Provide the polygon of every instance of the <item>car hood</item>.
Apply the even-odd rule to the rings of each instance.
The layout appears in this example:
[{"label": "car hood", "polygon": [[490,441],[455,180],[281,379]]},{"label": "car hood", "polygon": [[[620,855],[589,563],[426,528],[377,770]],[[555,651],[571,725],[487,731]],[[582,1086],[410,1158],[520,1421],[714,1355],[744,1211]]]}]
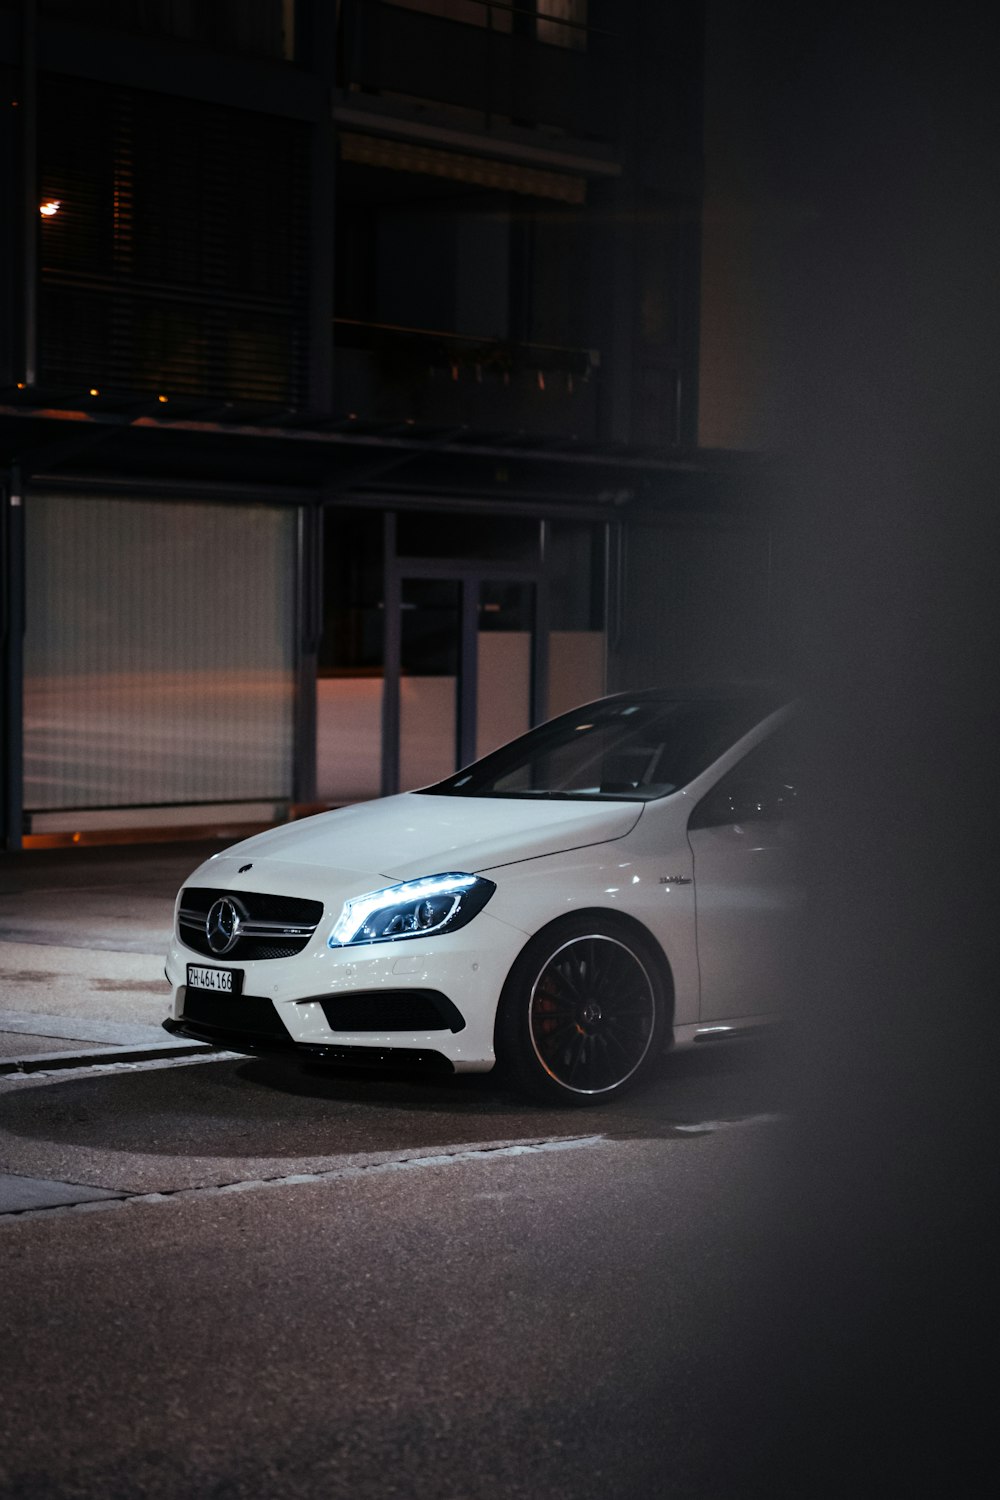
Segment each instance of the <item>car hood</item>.
[{"label": "car hood", "polygon": [[513,863],[621,838],[635,826],[643,805],[635,802],[600,803],[459,797],[405,793],[308,818],[255,836],[226,852],[226,858],[257,859],[334,871],[354,871],[399,881],[452,870],[478,873]]}]

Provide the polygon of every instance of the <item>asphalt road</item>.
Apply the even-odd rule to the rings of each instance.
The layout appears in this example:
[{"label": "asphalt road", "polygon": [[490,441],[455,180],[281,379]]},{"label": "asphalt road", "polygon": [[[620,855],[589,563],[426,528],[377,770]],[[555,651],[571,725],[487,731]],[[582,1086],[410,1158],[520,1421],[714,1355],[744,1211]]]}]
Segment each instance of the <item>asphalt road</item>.
[{"label": "asphalt road", "polygon": [[221,845],[212,842],[148,846],[77,847],[0,855],[0,1071],[13,1060],[64,1052],[105,1051],[116,1046],[165,1048],[171,1044],[160,1025],[169,1008],[169,988],[162,972],[176,891],[193,869]]},{"label": "asphalt road", "polygon": [[[0,857],[0,1494],[15,1500],[385,1496],[477,1500],[523,1496],[612,1500],[820,1500],[919,1493],[989,1495],[994,1391],[975,1371],[995,1366],[992,1131],[995,1073],[979,1027],[949,1031],[943,1016],[955,1004],[954,973],[939,959],[929,1009],[913,1011],[914,982],[885,990],[882,903],[846,984],[834,959],[853,950],[855,929],[830,897],[831,945],[812,965],[808,1006],[787,1042],[673,1056],[649,1090],[615,1107],[566,1114],[533,1109],[488,1078],[425,1082],[319,1073],[214,1055],[164,1061],[162,961],[174,892],[211,846],[79,848]],[[909,946],[922,974],[929,952],[921,932]]]},{"label": "asphalt road", "polygon": [[157,1063],[0,1081],[0,1150],[12,1175],[68,1188],[68,1204],[1,1217],[4,1397],[0,1429],[0,1486],[12,1497],[226,1496],[629,1497],[755,1493],[746,1433],[759,1429],[753,1418],[760,1303],[747,1295],[746,1270],[765,1263],[776,1222],[776,1168],[788,1130],[772,1054],[748,1046],[670,1059],[650,1090],[609,1110],[540,1112],[482,1078],[433,1083],[308,1072],[255,1060]]}]

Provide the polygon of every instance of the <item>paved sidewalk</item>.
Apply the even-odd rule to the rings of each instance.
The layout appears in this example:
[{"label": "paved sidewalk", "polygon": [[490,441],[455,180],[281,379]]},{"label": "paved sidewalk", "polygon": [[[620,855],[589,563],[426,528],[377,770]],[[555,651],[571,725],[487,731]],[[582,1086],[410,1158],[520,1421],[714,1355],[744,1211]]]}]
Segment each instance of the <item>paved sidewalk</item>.
[{"label": "paved sidewalk", "polygon": [[204,1044],[180,1041],[161,1030],[170,998],[163,968],[176,890],[199,863],[226,843],[93,847],[0,854],[0,1075],[162,1056],[184,1056],[207,1050]]}]

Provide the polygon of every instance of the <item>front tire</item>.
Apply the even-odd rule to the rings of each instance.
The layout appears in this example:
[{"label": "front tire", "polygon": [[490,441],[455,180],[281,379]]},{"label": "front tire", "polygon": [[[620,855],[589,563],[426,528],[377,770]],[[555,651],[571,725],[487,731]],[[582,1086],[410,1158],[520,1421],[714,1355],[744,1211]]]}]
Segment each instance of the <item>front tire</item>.
[{"label": "front tire", "polygon": [[497,1052],[516,1086],[542,1102],[579,1107],[613,1100],[644,1080],[659,1050],[668,1010],[663,962],[651,942],[638,930],[605,914],[590,917],[581,915],[556,923],[533,937],[512,967],[502,993],[497,1017]]}]

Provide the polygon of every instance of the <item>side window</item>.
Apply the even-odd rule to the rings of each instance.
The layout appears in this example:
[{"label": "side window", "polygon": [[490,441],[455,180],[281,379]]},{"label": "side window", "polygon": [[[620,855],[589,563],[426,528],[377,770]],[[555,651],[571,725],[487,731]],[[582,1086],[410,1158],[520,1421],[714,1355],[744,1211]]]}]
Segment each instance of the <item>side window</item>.
[{"label": "side window", "polygon": [[777,823],[791,819],[795,814],[799,792],[799,784],[791,725],[783,725],[770,737],[752,750],[709,791],[696,806],[689,820],[689,830],[755,822]]}]

